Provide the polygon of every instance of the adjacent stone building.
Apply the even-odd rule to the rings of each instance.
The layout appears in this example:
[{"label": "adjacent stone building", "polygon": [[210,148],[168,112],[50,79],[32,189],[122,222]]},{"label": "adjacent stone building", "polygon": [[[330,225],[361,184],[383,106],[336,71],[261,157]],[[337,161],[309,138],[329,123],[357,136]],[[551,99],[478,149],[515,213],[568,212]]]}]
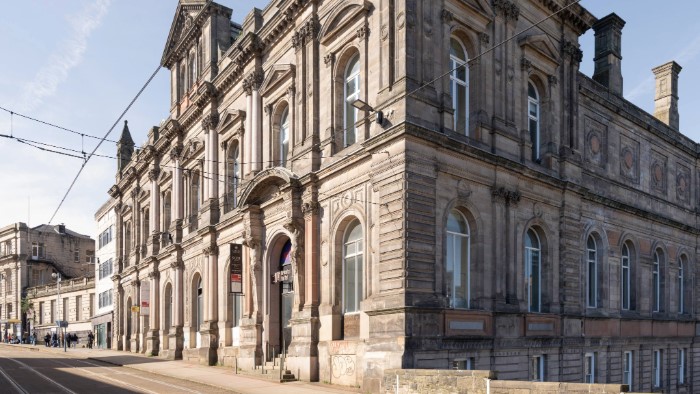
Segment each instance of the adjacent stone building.
[{"label": "adjacent stone building", "polygon": [[60,287],[55,279],[44,285],[29,287],[26,292],[31,304],[30,314],[33,320],[32,327],[37,336],[37,343],[43,343],[44,335],[56,332],[61,333],[65,330],[58,328],[55,321],[59,320],[67,322],[66,333],[77,335],[79,339],[78,346],[87,346],[87,336],[92,330],[91,318],[94,312],[95,280],[91,273],[89,277],[67,278],[61,278]]},{"label": "adjacent stone building", "polygon": [[[136,148],[126,123],[119,142],[116,184],[108,191],[117,203],[113,347],[171,358],[252,369],[282,352],[297,378],[379,390],[386,369],[477,369],[497,371],[499,379],[630,384],[633,391],[691,392],[700,385],[696,332],[698,216],[698,145],[678,132],[678,65],[673,62],[657,68],[656,119],[622,98],[621,32],[625,22],[614,13],[599,20],[578,4],[563,0],[281,0],[250,12],[241,26],[231,22],[231,9],[203,0],[179,0],[161,62],[171,73],[171,115],[158,127],[150,128],[146,144]],[[580,74],[579,36],[592,27],[596,35],[594,78]]]},{"label": "adjacent stone building", "polygon": [[[30,287],[56,283],[51,274],[57,272],[65,278],[82,276],[93,269],[92,265],[95,250],[94,239],[67,229],[65,225],[42,225],[31,228],[20,222],[0,228],[0,323],[2,323],[2,334],[14,334],[18,337],[36,327],[36,323],[31,306],[32,301],[26,290]],[[27,299],[22,307],[22,299]],[[29,311],[29,320],[27,316],[26,311]]]}]

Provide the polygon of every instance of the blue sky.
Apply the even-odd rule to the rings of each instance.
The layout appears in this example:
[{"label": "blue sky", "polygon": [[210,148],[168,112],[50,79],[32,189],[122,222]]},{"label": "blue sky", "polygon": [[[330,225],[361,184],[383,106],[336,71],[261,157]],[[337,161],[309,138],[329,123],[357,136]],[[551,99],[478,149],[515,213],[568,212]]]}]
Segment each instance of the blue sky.
[{"label": "blue sky", "polygon": [[[0,46],[4,54],[0,67],[0,106],[18,112],[88,134],[101,136],[106,132],[159,63],[177,1],[149,0],[24,0],[6,3],[0,16]],[[647,111],[653,111],[653,67],[675,59],[681,66],[679,104],[681,130],[693,140],[700,141],[698,102],[700,97],[692,88],[700,81],[700,26],[694,19],[700,7],[696,1],[677,0],[672,7],[659,7],[657,0],[583,0],[582,4],[599,18],[613,11],[627,21],[622,40],[624,89],[626,98]],[[82,163],[79,159],[47,153],[0,137],[0,226],[19,221],[28,222],[33,226],[48,222]],[[94,212],[108,199],[107,191],[115,180],[115,160],[93,157],[52,223],[66,223],[69,228],[95,236]],[[126,116],[135,141],[140,145],[146,138],[147,130],[169,115],[168,71],[161,71]],[[97,141],[59,131],[15,116],[10,123],[10,115],[0,110],[0,134],[12,134],[28,139],[91,151]],[[253,7],[263,8],[269,0],[222,0],[218,1],[234,10],[234,20],[240,22]],[[581,71],[592,75],[593,35],[591,30],[580,39],[584,55]],[[109,155],[115,155],[115,143],[105,142],[98,152]],[[122,127],[121,123],[108,138],[117,139]]]}]

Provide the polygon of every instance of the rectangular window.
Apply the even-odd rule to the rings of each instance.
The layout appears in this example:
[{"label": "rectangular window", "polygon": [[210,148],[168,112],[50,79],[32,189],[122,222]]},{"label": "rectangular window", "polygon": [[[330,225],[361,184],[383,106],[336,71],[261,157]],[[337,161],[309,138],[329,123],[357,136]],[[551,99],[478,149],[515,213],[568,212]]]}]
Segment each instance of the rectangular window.
[{"label": "rectangular window", "polygon": [[69,320],[68,319],[68,308],[69,302],[68,298],[63,298],[61,316],[62,316],[61,319],[65,321]]},{"label": "rectangular window", "polygon": [[658,388],[662,386],[662,367],[663,369],[662,362],[662,350],[654,350],[653,355],[653,372],[652,370],[653,387]]},{"label": "rectangular window", "polygon": [[545,364],[545,355],[538,355],[540,356],[535,356],[531,358],[531,371],[530,380],[532,381],[543,382],[545,377],[544,378]]},{"label": "rectangular window", "polygon": [[596,357],[596,353],[586,353],[584,360],[584,383],[595,383],[595,377]]},{"label": "rectangular window", "polygon": [[[93,293],[89,295],[89,315],[91,318],[94,314],[94,293]],[[111,290],[110,291],[111,293]]]},{"label": "rectangular window", "polygon": [[687,370],[687,349],[681,348],[678,353],[678,385],[686,384]]},{"label": "rectangular window", "polygon": [[474,369],[475,361],[473,357],[467,357],[469,358],[461,359],[457,359],[452,361],[452,369],[455,370],[472,370]]},{"label": "rectangular window", "polygon": [[623,253],[622,260],[622,284],[621,288],[622,294],[622,310],[630,310],[630,275],[631,277],[629,256]]},{"label": "rectangular window", "polygon": [[233,314],[233,325],[234,327],[238,327],[240,323],[240,319],[242,314],[242,295],[237,293],[238,294],[233,294],[233,309],[234,307]]},{"label": "rectangular window", "polygon": [[74,251],[74,261],[75,263],[79,263],[80,261],[80,253],[79,249],[76,249],[75,253]]},{"label": "rectangular window", "polygon": [[76,296],[76,303],[75,308],[76,312],[76,316],[75,320],[77,321],[81,321],[82,319],[82,296]]},{"label": "rectangular window", "polygon": [[626,351],[623,355],[623,379],[622,383],[628,385],[629,391],[632,391],[633,367],[633,351]]},{"label": "rectangular window", "polygon": [[38,311],[38,321],[40,325],[43,324],[44,324],[44,302],[40,302],[39,304]]},{"label": "rectangular window", "polygon": [[56,304],[56,300],[51,300],[50,323],[54,323],[58,314],[56,309],[57,305]]}]

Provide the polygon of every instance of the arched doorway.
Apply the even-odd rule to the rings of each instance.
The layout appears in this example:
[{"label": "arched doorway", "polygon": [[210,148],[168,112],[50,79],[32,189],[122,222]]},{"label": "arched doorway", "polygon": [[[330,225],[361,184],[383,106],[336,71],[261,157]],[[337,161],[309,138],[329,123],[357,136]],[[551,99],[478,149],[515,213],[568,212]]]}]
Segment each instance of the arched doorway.
[{"label": "arched doorway", "polygon": [[280,301],[280,329],[282,336],[282,345],[285,353],[291,341],[291,327],[290,323],[294,298],[294,285],[291,261],[291,243],[288,239],[281,249],[279,260],[279,277],[278,281],[280,285],[279,293]]},{"label": "arched doorway", "polygon": [[203,286],[201,275],[196,275],[193,281],[192,313],[191,316],[191,328],[190,332],[194,332],[195,336],[195,340],[194,347],[199,348],[201,345],[201,335],[200,330],[203,323],[203,313],[204,309],[203,300]]},{"label": "arched doorway", "polygon": [[290,323],[294,298],[294,287],[291,260],[291,242],[286,236],[272,244],[269,256],[269,263],[270,281],[268,287],[269,291],[266,304],[266,346],[265,350],[268,360],[286,349],[291,341],[291,328]]}]

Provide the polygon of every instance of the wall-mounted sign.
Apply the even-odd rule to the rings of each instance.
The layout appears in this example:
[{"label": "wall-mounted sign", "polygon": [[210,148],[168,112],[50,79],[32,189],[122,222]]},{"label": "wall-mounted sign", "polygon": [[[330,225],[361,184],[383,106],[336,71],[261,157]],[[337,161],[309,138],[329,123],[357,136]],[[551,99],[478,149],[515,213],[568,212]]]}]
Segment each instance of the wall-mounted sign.
[{"label": "wall-mounted sign", "polygon": [[242,245],[238,244],[230,244],[230,269],[231,293],[242,293]]},{"label": "wall-mounted sign", "polygon": [[150,286],[147,282],[140,285],[140,316],[145,316],[149,315],[150,295]]},{"label": "wall-mounted sign", "polygon": [[273,276],[273,283],[287,282],[290,280],[291,274],[291,269],[286,269],[274,273]]},{"label": "wall-mounted sign", "polygon": [[139,306],[132,306],[131,308],[131,312],[139,312],[139,308],[140,310]]}]

